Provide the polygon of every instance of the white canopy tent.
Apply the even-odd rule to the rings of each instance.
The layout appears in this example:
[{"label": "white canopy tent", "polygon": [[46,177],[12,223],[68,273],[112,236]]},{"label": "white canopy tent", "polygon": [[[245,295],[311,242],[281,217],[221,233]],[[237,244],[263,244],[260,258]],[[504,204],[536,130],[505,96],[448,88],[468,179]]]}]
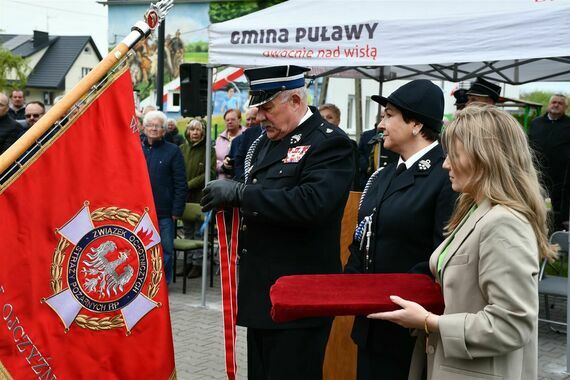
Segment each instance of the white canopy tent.
[{"label": "white canopy tent", "polygon": [[[489,80],[517,85],[535,81],[570,81],[570,0],[424,0],[377,0],[373,1],[319,0],[289,0],[289,1],[230,21],[210,25],[209,30],[209,53],[210,75],[212,66],[227,65],[242,67],[293,64],[312,67],[311,76],[316,77],[334,75],[352,77],[373,78],[381,82],[397,79],[415,79],[420,78],[458,82],[481,76]],[[567,339],[567,369],[570,369],[570,333]],[[203,278],[201,303],[205,304],[205,278]],[[206,139],[210,143],[210,128]]]},{"label": "white canopy tent", "polygon": [[359,1],[322,0],[318,1],[290,0],[289,1],[230,21],[211,25],[209,29],[209,63],[215,65],[254,66],[293,64],[313,67],[313,76],[332,75],[352,68],[346,77],[368,77],[383,81],[397,79],[423,78],[458,82],[479,76],[495,81],[516,84],[547,80],[570,81],[570,38],[570,0],[469,0],[458,2],[454,0],[427,1],[393,0]]}]

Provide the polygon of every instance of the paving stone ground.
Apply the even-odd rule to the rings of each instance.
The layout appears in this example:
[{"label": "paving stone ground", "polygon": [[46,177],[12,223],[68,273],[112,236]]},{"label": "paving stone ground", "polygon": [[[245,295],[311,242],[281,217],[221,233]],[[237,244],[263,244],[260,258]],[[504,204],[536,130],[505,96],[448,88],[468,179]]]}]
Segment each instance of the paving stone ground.
[{"label": "paving stone ground", "polygon": [[[207,307],[201,307],[201,279],[193,279],[188,282],[187,294],[182,294],[182,280],[178,278],[177,283],[171,284],[169,298],[177,372],[179,380],[226,380],[224,359],[222,325],[222,312],[219,277],[215,275],[213,288],[207,287]],[[540,323],[539,332],[539,380],[555,380],[570,379],[566,372],[566,335],[554,332],[544,323]],[[245,329],[238,326],[237,344],[238,380],[247,380],[247,358]],[[565,318],[566,303],[558,301],[552,311],[553,316],[557,318]],[[543,302],[541,298],[541,315],[544,315]]]}]

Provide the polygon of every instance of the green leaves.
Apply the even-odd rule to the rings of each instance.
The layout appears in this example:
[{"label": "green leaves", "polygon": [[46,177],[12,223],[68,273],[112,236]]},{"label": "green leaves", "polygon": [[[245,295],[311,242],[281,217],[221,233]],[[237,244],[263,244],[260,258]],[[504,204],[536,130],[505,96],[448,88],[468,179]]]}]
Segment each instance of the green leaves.
[{"label": "green leaves", "polygon": [[0,48],[0,90],[8,93],[12,90],[25,88],[27,79],[30,69],[25,58],[13,54],[8,50]]}]

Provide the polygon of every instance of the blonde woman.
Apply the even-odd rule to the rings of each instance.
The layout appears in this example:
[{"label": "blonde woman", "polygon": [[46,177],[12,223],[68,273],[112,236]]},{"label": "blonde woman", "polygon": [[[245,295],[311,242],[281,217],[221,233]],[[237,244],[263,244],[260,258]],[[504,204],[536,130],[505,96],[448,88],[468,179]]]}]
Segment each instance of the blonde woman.
[{"label": "blonde woman", "polygon": [[507,113],[490,106],[467,108],[457,113],[457,117],[446,129],[443,139],[448,155],[443,166],[448,171],[454,190],[461,193],[447,229],[448,237],[433,253],[430,260],[430,269],[442,287],[445,304],[444,314],[440,316],[429,313],[418,304],[393,296],[392,301],[403,308],[397,311],[371,314],[369,318],[388,320],[409,328],[415,328],[428,337],[418,337],[410,371],[410,378],[421,378],[427,352],[427,379],[535,379],[537,375],[537,341],[538,305],[537,278],[540,257],[554,258],[554,252],[547,242],[546,212],[541,188],[526,137],[517,121]]}]

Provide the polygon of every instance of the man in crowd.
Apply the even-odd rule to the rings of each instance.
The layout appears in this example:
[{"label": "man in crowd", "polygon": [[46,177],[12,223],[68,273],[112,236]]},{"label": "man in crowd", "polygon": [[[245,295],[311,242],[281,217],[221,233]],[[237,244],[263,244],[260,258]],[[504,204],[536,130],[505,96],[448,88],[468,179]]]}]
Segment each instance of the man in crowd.
[{"label": "man in crowd", "polygon": [[246,127],[242,134],[236,137],[232,142],[229,156],[234,160],[234,179],[241,180],[244,174],[244,162],[248,151],[253,142],[261,135],[263,131],[256,121],[257,113],[257,108],[248,108],[245,115],[246,119]]},{"label": "man in crowd", "polygon": [[22,128],[19,123],[9,116],[9,100],[8,96],[3,93],[0,93],[0,155],[11,146],[18,138],[21,134]]},{"label": "man in crowd", "polygon": [[10,100],[10,104],[9,115],[15,120],[25,120],[25,99],[23,91],[19,90],[13,90],[11,96]]},{"label": "man in crowd", "polygon": [[204,190],[202,204],[205,211],[215,208],[240,207],[242,216],[241,225],[237,324],[247,327],[248,379],[321,379],[325,349],[331,325],[331,318],[312,318],[277,324],[271,318],[270,287],[279,277],[292,274],[337,273],[341,270],[339,253],[340,223],[354,173],[353,153],[350,140],[341,129],[325,121],[315,107],[308,107],[304,76],[308,68],[288,65],[244,70],[251,86],[249,106],[258,108],[257,119],[267,132],[251,147],[251,160],[245,164],[245,182],[218,180],[210,182]]},{"label": "man in crowd", "polygon": [[551,199],[554,216],[554,230],[568,228],[568,220],[570,204],[570,118],[565,114],[567,107],[567,100],[564,95],[556,94],[550,98],[546,114],[533,120],[529,132],[529,139],[538,156],[544,178],[543,178]]},{"label": "man in crowd", "polygon": [[456,89],[453,93],[453,95],[455,99],[455,105],[457,111],[461,110],[465,108],[468,102],[468,96],[467,94],[468,90],[463,88],[458,88],[460,89]]},{"label": "man in crowd", "polygon": [[43,103],[39,101],[32,101],[27,104],[25,108],[25,120],[22,124],[23,128],[26,130],[35,124],[45,113],[45,107]]},{"label": "man in crowd", "polygon": [[184,137],[180,134],[175,120],[171,118],[169,118],[167,122],[167,131],[165,136],[165,140],[178,146],[182,145],[184,142]]},{"label": "man in crowd", "polygon": [[[335,105],[331,103],[326,103],[321,105],[320,105],[318,109],[321,116],[327,121],[332,124],[336,126],[340,125],[341,116],[341,112],[339,108]],[[353,150],[355,169],[355,173],[359,173],[359,166],[358,159],[359,155],[358,148],[356,141],[351,140],[353,146]],[[355,175],[351,189],[351,190],[358,191],[360,190],[359,182],[360,182],[358,175]]]},{"label": "man in crowd", "polygon": [[174,252],[175,224],[176,219],[182,216],[185,206],[187,188],[184,161],[180,149],[175,145],[164,140],[167,126],[167,117],[160,111],[149,111],[143,118],[143,130],[145,137],[143,141],[143,149],[148,169],[157,215],[164,259],[164,268],[167,284],[172,281]]},{"label": "man in crowd", "polygon": [[476,81],[472,83],[471,87],[467,92],[467,105],[474,103],[482,103],[491,105],[495,105],[499,100],[500,96],[501,88],[500,86],[486,80],[481,77],[477,77]]}]

